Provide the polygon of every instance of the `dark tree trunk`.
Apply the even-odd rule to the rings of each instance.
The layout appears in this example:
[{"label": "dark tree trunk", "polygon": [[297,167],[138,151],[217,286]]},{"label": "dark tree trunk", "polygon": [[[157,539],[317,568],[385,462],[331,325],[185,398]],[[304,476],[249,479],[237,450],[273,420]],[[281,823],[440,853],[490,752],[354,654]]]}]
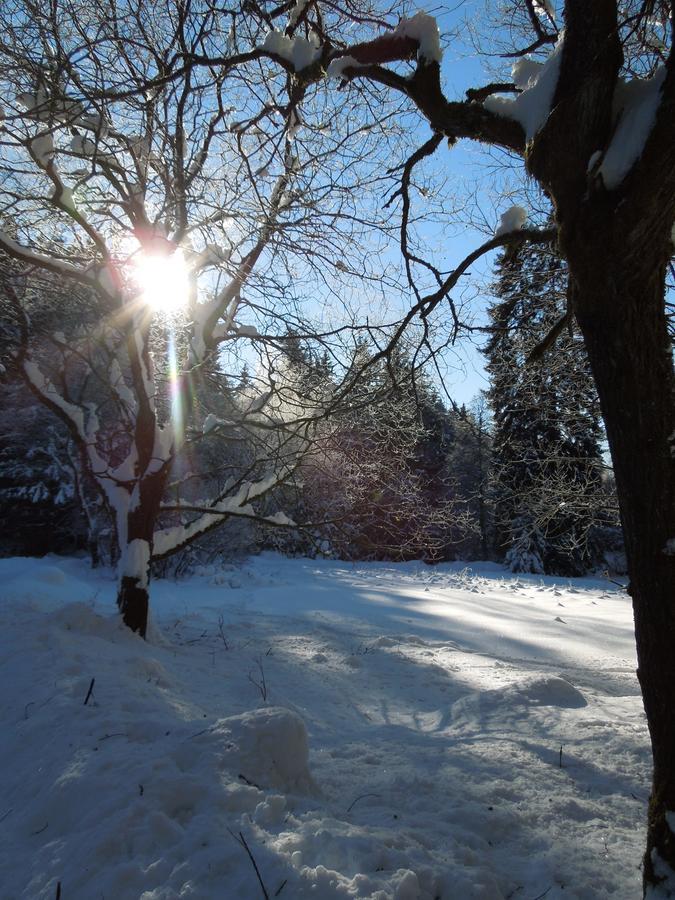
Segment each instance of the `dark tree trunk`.
[{"label": "dark tree trunk", "polygon": [[139,579],[128,576],[122,576],[119,587],[117,601],[125,625],[135,632],[139,633],[141,637],[146,638],[149,604],[149,589],[140,585]]},{"label": "dark tree trunk", "polygon": [[[595,266],[583,266],[582,279],[572,280],[570,295],[584,337],[601,402],[615,473],[627,553],[636,632],[638,672],[652,744],[654,767],[648,822],[648,837],[644,865],[644,889],[660,880],[666,870],[659,867],[659,858],[675,873],[675,837],[666,821],[666,812],[675,812],[675,554],[675,382],[672,353],[664,310],[664,261],[627,251],[615,260],[615,268],[603,268],[601,247],[595,255],[588,245],[583,250],[587,260],[595,259]],[[597,231],[600,242],[612,231]],[[575,252],[569,258],[573,272]]]},{"label": "dark tree trunk", "polygon": [[[121,557],[121,573],[117,601],[125,625],[145,638],[147,630],[149,603],[150,563],[152,555],[154,534],[166,479],[167,468],[163,467],[159,471],[146,476],[140,483],[138,504],[128,513],[127,540],[127,547],[120,547]],[[140,546],[146,550],[145,555],[131,549]]]}]

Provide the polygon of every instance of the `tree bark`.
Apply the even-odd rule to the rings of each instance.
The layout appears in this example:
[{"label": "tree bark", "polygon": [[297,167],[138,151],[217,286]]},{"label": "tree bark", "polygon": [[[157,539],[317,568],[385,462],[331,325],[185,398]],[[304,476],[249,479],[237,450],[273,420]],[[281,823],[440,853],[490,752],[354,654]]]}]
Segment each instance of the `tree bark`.
[{"label": "tree bark", "polygon": [[127,541],[125,547],[120,547],[120,578],[117,601],[125,625],[145,639],[147,630],[149,602],[150,564],[152,557],[154,534],[167,475],[167,467],[163,466],[160,470],[149,475],[142,479],[139,485],[139,499],[135,506],[129,511],[127,522]]},{"label": "tree bark", "polygon": [[[664,864],[675,874],[675,838],[665,814],[675,812],[675,547],[675,382],[672,353],[664,310],[665,254],[629,251],[614,255],[612,268],[601,263],[607,256],[599,244],[612,234],[610,222],[597,232],[595,252],[588,234],[569,248],[571,280],[570,298],[585,340],[603,412],[616,479],[627,555],[635,622],[639,677],[652,744],[654,771],[648,818],[648,836],[644,864],[644,889],[659,883],[668,872]],[[576,267],[580,256],[589,264]]]},{"label": "tree bark", "polygon": [[129,576],[122,576],[118,591],[117,602],[125,625],[145,639],[147,630],[149,603],[149,592],[148,587],[141,584],[140,579]]}]

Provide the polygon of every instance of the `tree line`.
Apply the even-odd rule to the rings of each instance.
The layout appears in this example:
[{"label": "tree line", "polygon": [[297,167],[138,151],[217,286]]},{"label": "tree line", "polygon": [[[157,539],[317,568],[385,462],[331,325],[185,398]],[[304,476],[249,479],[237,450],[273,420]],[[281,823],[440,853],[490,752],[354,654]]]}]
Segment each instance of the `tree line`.
[{"label": "tree line", "polygon": [[[498,256],[484,352],[490,387],[468,406],[453,404],[424,367],[416,366],[412,352],[399,348],[373,363],[376,350],[366,337],[358,337],[347,368],[358,375],[346,402],[331,406],[339,386],[329,354],[315,341],[289,329],[275,357],[275,399],[267,401],[265,415],[244,419],[264,388],[245,364],[239,373],[227,375],[215,358],[200,371],[188,415],[188,438],[175,460],[171,478],[207,482],[210,494],[270,457],[271,443],[284,440],[285,423],[324,410],[291,478],[271,492],[260,509],[259,521],[230,523],[157,565],[158,572],[186,572],[199,563],[274,548],[290,554],[326,555],[349,559],[499,560],[515,572],[578,575],[599,569],[624,569],[613,479],[603,455],[604,434],[597,397],[582,343],[571,322],[553,352],[530,359],[564,311],[566,267],[551,245],[510,249]],[[4,406],[13,412],[4,420],[0,467],[0,512],[18,525],[4,539],[2,552],[20,554],[88,550],[93,564],[116,562],[115,524],[89,482],[66,429],[28,394],[20,381],[9,378],[2,387]],[[168,370],[171,347],[164,330],[157,328],[151,345],[156,368]],[[47,300],[36,297],[45,329],[52,331]],[[236,437],[224,425],[239,421]],[[166,488],[163,505],[170,507],[171,487]]]}]

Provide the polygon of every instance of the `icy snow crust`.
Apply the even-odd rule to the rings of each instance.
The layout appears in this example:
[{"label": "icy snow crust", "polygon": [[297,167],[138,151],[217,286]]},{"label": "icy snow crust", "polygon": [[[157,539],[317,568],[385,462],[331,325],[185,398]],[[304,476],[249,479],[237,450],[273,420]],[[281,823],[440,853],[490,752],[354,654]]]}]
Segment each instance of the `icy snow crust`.
[{"label": "icy snow crust", "polygon": [[152,583],[153,619],[147,644],[120,626],[114,607],[113,574],[92,573],[83,561],[58,558],[0,560],[0,678],[3,727],[0,731],[0,896],[16,900],[53,900],[59,881],[66,900],[140,900],[252,900],[263,895],[239,834],[249,846],[270,897],[321,900],[357,897],[372,900],[504,900],[509,897],[585,900],[638,897],[650,757],[635,671],[630,601],[624,592],[602,581],[512,576],[496,565],[360,564],[291,560],[268,554],[241,564],[206,569],[188,581]]}]

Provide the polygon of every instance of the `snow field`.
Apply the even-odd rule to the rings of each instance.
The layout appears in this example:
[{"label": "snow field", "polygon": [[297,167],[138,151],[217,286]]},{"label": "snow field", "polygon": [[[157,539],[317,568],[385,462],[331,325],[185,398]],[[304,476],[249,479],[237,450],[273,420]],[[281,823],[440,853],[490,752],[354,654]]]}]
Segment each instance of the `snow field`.
[{"label": "snow field", "polygon": [[625,593],[600,581],[511,576],[495,565],[347,564],[287,559],[266,553],[241,565],[205,570],[188,581],[153,583],[153,627],[147,644],[121,627],[114,611],[114,582],[78,560],[1,560],[0,650],[2,727],[0,743],[0,898],[53,898],[60,881],[63,900],[137,900],[263,898],[249,849],[270,897],[424,900],[571,898],[629,898],[638,896],[649,771],[648,743],[636,678],[630,605]]}]

